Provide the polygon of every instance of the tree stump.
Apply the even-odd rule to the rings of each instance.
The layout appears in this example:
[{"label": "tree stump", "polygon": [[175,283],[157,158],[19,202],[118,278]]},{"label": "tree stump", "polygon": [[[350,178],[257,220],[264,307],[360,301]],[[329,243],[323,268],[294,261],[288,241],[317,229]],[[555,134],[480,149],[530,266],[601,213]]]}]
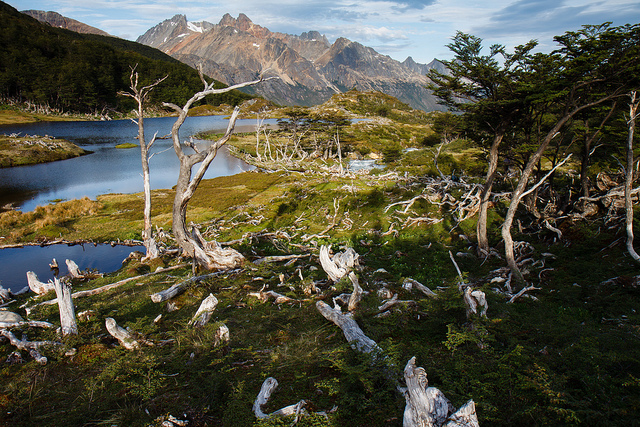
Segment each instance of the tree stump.
[{"label": "tree stump", "polygon": [[428,387],[428,382],[426,372],[422,367],[416,367],[414,356],[408,362],[404,370],[404,376],[407,387],[405,394],[406,404],[403,421],[403,427],[479,427],[473,399],[466,403],[460,410],[456,411],[451,403],[440,390],[434,387]]},{"label": "tree stump", "polygon": [[193,326],[198,327],[204,326],[210,319],[213,312],[218,304],[218,300],[213,294],[209,294],[209,296],[204,299],[201,304],[197,311],[189,323],[189,325]]},{"label": "tree stump", "polygon": [[74,307],[70,288],[67,283],[61,282],[56,278],[54,278],[54,284],[58,302],[61,324],[62,335],[64,336],[72,334],[77,336],[78,332]]}]

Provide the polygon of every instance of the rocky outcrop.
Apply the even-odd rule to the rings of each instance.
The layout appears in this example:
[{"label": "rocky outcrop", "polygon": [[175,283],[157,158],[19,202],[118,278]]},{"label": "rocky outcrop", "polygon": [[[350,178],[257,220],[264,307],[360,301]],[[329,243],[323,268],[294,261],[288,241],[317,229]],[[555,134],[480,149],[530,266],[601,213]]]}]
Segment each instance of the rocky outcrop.
[{"label": "rocky outcrop", "polygon": [[330,45],[326,37],[315,31],[305,32],[298,36],[274,32],[254,23],[245,15],[241,13],[237,19],[226,13],[217,25],[205,22],[190,23],[184,15],[178,15],[157,25],[138,38],[138,42],[157,48],[181,61],[193,66],[201,63],[206,74],[227,84],[237,83],[255,78],[260,73],[278,78],[252,88],[253,92],[279,104],[315,105],[327,101],[333,94],[354,88],[361,90],[378,90],[398,98],[414,107],[429,111],[439,108],[432,96],[425,88],[427,81],[424,73],[358,43],[342,38]]},{"label": "rocky outcrop", "polygon": [[21,12],[32,17],[41,22],[47,23],[52,26],[55,27],[67,29],[78,33],[95,34],[105,36],[111,36],[107,33],[99,29],[70,18],[63,16],[56,12],[49,11],[27,10]]}]

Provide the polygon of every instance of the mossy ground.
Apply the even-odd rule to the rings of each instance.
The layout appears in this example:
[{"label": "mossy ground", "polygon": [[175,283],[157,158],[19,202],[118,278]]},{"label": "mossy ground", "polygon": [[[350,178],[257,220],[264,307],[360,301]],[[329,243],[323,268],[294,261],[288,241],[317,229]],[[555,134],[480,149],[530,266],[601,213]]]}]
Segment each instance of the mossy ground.
[{"label": "mossy ground", "polygon": [[[466,237],[474,240],[475,218],[460,223],[449,209],[421,200],[412,205],[411,214],[443,217],[437,225],[416,225],[388,234],[391,224],[402,223],[401,207],[386,209],[390,204],[417,196],[423,190],[425,177],[438,175],[433,162],[434,147],[419,147],[416,151],[401,152],[388,167],[408,177],[391,181],[376,173],[345,178],[318,171],[265,173],[253,172],[203,181],[190,205],[188,219],[200,225],[205,237],[227,242],[254,233],[235,246],[248,260],[242,268],[202,280],[169,304],[154,304],[148,296],[192,276],[190,267],[152,275],[102,294],[75,299],[76,311],[93,310],[93,316],[79,323],[79,336],[63,339],[60,347],[42,349],[50,362],[42,367],[23,354],[27,363],[0,367],[0,425],[148,426],[170,414],[190,421],[190,426],[291,425],[292,419],[257,421],[250,409],[263,381],[271,375],[279,382],[265,413],[305,399],[310,411],[328,411],[328,418],[319,415],[300,419],[300,426],[401,426],[405,399],[395,390],[405,364],[412,355],[426,370],[430,385],[440,388],[456,407],[473,398],[482,425],[500,426],[573,425],[634,425],[640,408],[640,342],[637,303],[640,291],[632,278],[638,271],[623,247],[624,227],[599,220],[562,222],[563,240],[554,241],[555,234],[515,234],[533,245],[532,259],[546,262],[532,267],[528,278],[539,290],[531,292],[538,300],[522,298],[510,305],[487,274],[505,263],[498,258],[478,259]],[[7,212],[0,216],[0,233],[17,241],[45,239],[52,235],[101,241],[139,237],[142,224],[142,197],[138,195],[104,195],[96,200],[65,202],[28,213]],[[314,304],[320,298],[331,304],[333,297],[352,289],[347,283],[330,284],[317,259],[320,244],[330,244],[335,252],[348,245],[361,255],[360,283],[367,292],[354,316],[360,326],[383,350],[386,358],[375,360],[351,350],[340,330],[321,316]],[[443,174],[477,174],[483,162],[482,152],[463,140],[443,150],[438,163]],[[488,318],[467,318],[450,252],[454,256],[466,279],[488,295]],[[74,290],[89,289],[182,262],[168,257],[151,266],[132,260],[116,273],[98,279],[74,282]],[[127,352],[108,334],[103,323],[108,316],[156,344]],[[169,231],[172,190],[153,192],[153,223]],[[211,292],[220,300],[211,322],[198,330],[187,325],[202,300]],[[386,287],[402,299],[416,302],[378,318],[379,288]],[[266,287],[296,300],[278,305],[247,295]],[[505,207],[498,202],[491,211],[490,240],[500,250],[499,223]],[[429,298],[401,286],[408,276],[437,291],[439,298]],[[58,323],[56,306],[37,306],[28,317]],[[253,263],[262,256],[292,254],[309,254],[290,263]],[[214,348],[213,335],[222,322],[230,328],[230,343]],[[59,340],[54,330],[24,329],[29,340]],[[304,293],[313,281],[322,291],[321,296]],[[0,348],[5,356],[15,350],[5,343]],[[25,296],[9,308],[20,311]],[[309,238],[333,225],[324,237]],[[73,347],[76,355],[64,356]]]}]

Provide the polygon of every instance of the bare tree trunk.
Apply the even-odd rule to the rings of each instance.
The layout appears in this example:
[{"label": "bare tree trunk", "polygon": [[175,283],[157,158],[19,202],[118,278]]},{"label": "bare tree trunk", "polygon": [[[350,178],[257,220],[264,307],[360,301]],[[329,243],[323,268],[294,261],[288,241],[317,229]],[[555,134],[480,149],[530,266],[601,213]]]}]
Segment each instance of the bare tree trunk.
[{"label": "bare tree trunk", "polygon": [[628,252],[636,262],[640,262],[640,256],[635,250],[633,244],[634,237],[633,228],[633,204],[631,198],[632,183],[634,179],[634,167],[633,140],[635,128],[635,120],[638,113],[637,112],[640,101],[637,97],[637,92],[633,91],[630,95],[631,99],[629,106],[629,119],[628,123],[629,127],[627,145],[627,157],[625,178],[625,196],[626,226],[627,239],[626,244]]},{"label": "bare tree trunk", "polygon": [[[201,151],[196,145],[189,142],[181,142],[179,134],[180,128],[186,119],[191,105],[209,95],[222,93],[261,82],[263,79],[239,84],[221,89],[214,89],[214,82],[207,83],[200,69],[200,78],[204,85],[204,90],[193,95],[182,107],[169,103],[164,103],[164,105],[173,109],[178,113],[178,117],[172,127],[171,134],[174,150],[180,162],[180,167],[172,213],[173,225],[173,232],[178,244],[183,251],[183,255],[193,258],[195,265],[210,270],[220,268],[219,264],[215,262],[215,255],[209,253],[198,240],[194,239],[187,229],[186,217],[188,204],[212,161],[217,154],[218,149],[222,147],[232,135],[239,112],[239,107],[235,108],[228,124],[227,131],[220,139]],[[194,153],[188,155],[183,148],[193,149]],[[199,164],[200,165],[192,175],[192,169]]]},{"label": "bare tree trunk", "polygon": [[529,159],[524,169],[516,187],[512,193],[510,204],[502,226],[501,231],[505,246],[505,254],[508,266],[518,282],[523,286],[526,282],[522,273],[516,263],[514,252],[514,242],[511,234],[511,230],[517,209],[519,205],[531,174],[547,148],[551,142],[566,123],[579,112],[590,107],[597,105],[614,97],[616,95],[612,94],[603,97],[595,101],[578,106],[569,111],[566,111],[544,138],[536,151]]},{"label": "bare tree trunk", "polygon": [[499,152],[499,146],[501,143],[504,135],[502,132],[495,135],[489,154],[489,158],[487,176],[480,195],[480,203],[477,226],[478,255],[483,256],[489,253],[489,245],[487,235],[487,221],[489,200],[497,169]]},{"label": "bare tree trunk", "polygon": [[76,322],[75,311],[71,294],[70,288],[67,283],[61,282],[56,278],[54,278],[54,284],[57,297],[61,323],[62,336],[71,335],[77,335],[78,331]]},{"label": "bare tree trunk", "polygon": [[144,199],[144,225],[142,235],[144,244],[146,251],[146,259],[153,259],[159,256],[158,248],[153,235],[151,220],[151,204],[150,181],[149,162],[150,156],[149,151],[156,140],[157,135],[147,144],[144,131],[144,104],[148,97],[150,92],[159,84],[167,78],[167,76],[157,80],[152,84],[141,88],[139,86],[139,77],[137,72],[134,71],[137,66],[131,68],[130,81],[130,88],[132,92],[119,92],[120,95],[131,97],[137,102],[137,122],[133,120],[138,126],[138,140],[140,148],[143,177]]}]

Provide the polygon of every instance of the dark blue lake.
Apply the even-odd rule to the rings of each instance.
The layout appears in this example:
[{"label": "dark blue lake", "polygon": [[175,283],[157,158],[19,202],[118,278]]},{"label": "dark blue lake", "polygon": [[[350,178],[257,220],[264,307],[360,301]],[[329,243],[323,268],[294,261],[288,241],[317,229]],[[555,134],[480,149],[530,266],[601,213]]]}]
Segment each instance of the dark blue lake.
[{"label": "dark blue lake", "polygon": [[[21,125],[0,125],[0,134],[45,135],[66,139],[94,153],[73,159],[36,165],[0,169],[0,206],[11,205],[24,211],[29,211],[40,205],[45,205],[53,201],[74,199],[86,196],[94,199],[97,195],[109,193],[134,193],[143,191],[139,148],[117,149],[116,145],[128,142],[136,142],[137,126],[129,120],[110,121],[45,122]],[[170,188],[176,184],[179,164],[170,139],[157,140],[152,149],[154,154],[150,161],[151,185],[153,189]],[[223,146],[204,178],[230,175],[253,169],[250,165],[234,157]],[[186,139],[202,131],[225,131],[228,121],[222,116],[188,117],[181,129],[181,139]],[[145,134],[149,140],[157,131],[159,136],[168,135],[175,118],[145,118]],[[253,131],[256,121],[251,119],[237,120],[236,131]]]},{"label": "dark blue lake", "polygon": [[[36,165],[0,169],[0,207],[10,205],[24,211],[30,211],[39,205],[45,205],[54,201],[88,197],[93,199],[100,194],[115,193],[134,193],[143,191],[140,154],[139,148],[115,149],[118,144],[137,141],[137,125],[129,120],[108,121],[48,122],[20,125],[0,126],[0,134],[45,135],[66,139],[94,153],[73,159]],[[134,249],[125,246],[93,245],[76,246],[55,245],[46,247],[28,247],[20,249],[0,249],[0,286],[17,291],[27,285],[26,271],[34,270],[42,282],[52,278],[48,265],[52,258],[56,258],[61,267],[61,274],[66,274],[65,258],[73,259],[82,270],[89,268],[105,272],[117,270],[121,265],[121,261]],[[150,180],[152,189],[172,188],[176,183],[179,169],[179,164],[170,139],[157,141],[151,150],[154,154],[150,162]],[[250,165],[234,157],[223,146],[209,168],[204,179],[235,174],[252,169]],[[181,139],[186,139],[200,132],[207,131],[225,132],[228,120],[221,116],[188,117],[181,129]],[[145,134],[149,140],[156,131],[160,137],[168,134],[176,118],[146,118],[145,123]],[[256,120],[237,120],[236,132],[254,131]]]}]

